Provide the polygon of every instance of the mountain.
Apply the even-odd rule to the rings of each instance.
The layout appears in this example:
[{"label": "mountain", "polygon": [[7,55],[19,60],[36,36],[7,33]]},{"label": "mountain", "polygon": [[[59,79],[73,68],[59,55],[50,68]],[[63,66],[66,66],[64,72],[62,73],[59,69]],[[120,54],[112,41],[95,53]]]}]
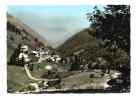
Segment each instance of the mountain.
[{"label": "mountain", "polygon": [[32,47],[31,48],[35,46],[43,46],[47,45],[47,41],[41,36],[38,34],[40,33],[38,33],[33,30],[28,26],[24,24],[24,23],[17,19],[13,16],[9,14],[7,14],[7,51],[8,61],[10,57],[14,51],[18,46],[20,44],[26,44],[30,46],[28,47]]},{"label": "mountain", "polygon": [[91,48],[98,47],[99,43],[98,41],[100,41],[96,39],[94,35],[93,37],[94,33],[94,32],[87,28],[77,33],[65,42],[59,47],[56,49],[61,52],[63,56],[69,55],[72,54],[72,53],[80,50],[83,49]]}]

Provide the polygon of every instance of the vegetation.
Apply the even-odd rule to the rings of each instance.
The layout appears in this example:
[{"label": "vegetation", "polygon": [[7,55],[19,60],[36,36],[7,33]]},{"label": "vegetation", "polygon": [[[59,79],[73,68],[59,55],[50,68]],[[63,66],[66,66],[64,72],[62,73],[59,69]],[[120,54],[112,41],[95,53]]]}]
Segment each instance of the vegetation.
[{"label": "vegetation", "polygon": [[[63,58],[68,57],[71,59],[74,55],[75,52],[84,51],[74,57],[77,60],[70,61],[69,65],[59,63],[56,68],[65,69],[65,66],[72,67],[66,72],[62,72],[61,75],[62,81],[67,84],[60,86],[57,83],[58,87],[58,88],[63,87],[67,87],[68,85],[73,88],[76,87],[80,87],[80,85],[86,88],[87,84],[85,83],[89,83],[88,89],[90,87],[90,83],[94,83],[96,86],[92,85],[91,88],[99,88],[99,84],[109,81],[108,78],[112,76],[111,74],[113,74],[117,72],[121,72],[122,74],[121,80],[123,80],[123,84],[121,83],[122,87],[124,84],[125,92],[130,90],[130,85],[130,7],[126,5],[107,5],[109,6],[105,6],[104,11],[99,10],[97,7],[94,7],[94,11],[91,13],[87,13],[87,17],[90,22],[91,22],[90,27],[83,30],[79,32],[73,36],[62,45],[56,49]],[[33,81],[28,79],[22,67],[18,66],[8,65],[8,91],[15,91],[19,89],[23,89],[34,90],[34,89],[35,88],[26,86],[26,84],[28,84]],[[16,35],[16,32],[18,31],[8,30],[8,61],[11,60],[10,64],[14,63],[15,59],[14,58],[19,50],[15,49],[18,45],[19,47],[19,42],[23,42],[22,35]],[[47,63],[46,61],[38,65],[34,65],[34,68],[40,68],[38,69],[33,71],[32,73],[36,77],[46,78],[47,72],[44,68]],[[34,39],[37,43],[39,41],[31,35],[29,33],[28,37],[29,37],[27,41],[27,38],[25,42],[26,43],[31,47],[32,47],[32,42],[28,42]],[[84,68],[87,64],[88,68],[87,70],[81,69],[82,64]],[[103,69],[107,69],[111,71],[107,73],[102,71],[104,70]],[[15,41],[15,37],[18,37],[22,39]],[[105,73],[108,74],[107,76],[104,76]],[[78,73],[79,69],[82,72]],[[106,63],[102,64],[105,60]],[[12,24],[8,26],[12,27]],[[12,63],[12,59],[13,57],[13,61]],[[63,77],[66,76],[68,77]]]},{"label": "vegetation", "polygon": [[78,33],[65,42],[65,43],[57,49],[65,56],[70,55],[74,52],[78,51],[81,49],[85,49],[85,50],[80,56],[85,59],[89,62],[91,63],[96,62],[98,57],[102,57],[110,64],[110,68],[117,68],[117,69],[121,68],[125,68],[130,69],[130,10],[129,12],[130,7],[126,5],[107,5],[109,6],[105,6],[105,10],[103,11],[100,10],[96,7],[94,7],[94,11],[91,13],[87,13],[87,17],[88,19],[91,23],[90,28],[84,30]]},{"label": "vegetation", "polygon": [[[17,63],[17,58],[20,52],[19,48],[21,44],[26,44],[31,48],[33,48],[34,41],[42,47],[44,47],[44,46],[46,43],[45,39],[42,38],[39,34],[34,31],[29,27],[23,23],[19,20],[12,16],[8,14],[7,15],[7,80],[8,92],[14,92],[16,91],[27,87],[29,83],[34,82],[34,81],[29,79],[27,76],[25,72],[24,67],[21,66],[21,64]],[[36,77],[40,77],[47,72],[44,67],[48,63],[44,62],[39,65],[34,65],[34,69],[37,69],[37,72],[36,70],[33,72],[31,73]],[[40,46],[34,45],[35,47],[39,47]],[[29,87],[28,88],[29,90]]]},{"label": "vegetation", "polygon": [[107,5],[109,6],[105,6],[104,11],[99,10],[97,7],[98,6],[94,7],[94,11],[91,13],[87,13],[87,17],[88,19],[91,23],[89,28],[82,31],[78,33],[65,42],[63,45],[58,48],[59,50],[63,52],[63,54],[61,55],[67,56],[74,52],[79,51],[82,49],[86,50],[85,51],[79,55],[79,56],[87,61],[87,64],[90,64],[91,69],[93,64],[94,66],[95,64],[94,68],[101,67],[101,65],[99,61],[98,60],[100,57],[107,62],[106,69],[110,69],[111,70],[113,69],[122,72],[123,80],[126,80],[126,82],[123,82],[127,84],[126,89],[126,91],[129,91],[130,81],[130,7],[127,5]]},{"label": "vegetation", "polygon": [[96,31],[96,37],[105,40],[105,39],[110,40],[110,43],[116,43],[116,45],[120,48],[121,48],[129,53],[130,51],[130,6],[126,5],[107,5],[109,6],[105,6],[105,10],[103,11],[100,10],[96,7],[98,6],[95,6],[94,11],[92,13],[88,13],[87,16],[89,21],[92,22],[91,27],[92,29],[93,27]]},{"label": "vegetation", "polygon": [[72,54],[72,53],[77,51],[81,49],[89,48],[93,48],[91,49],[98,47],[99,43],[98,44],[98,40],[96,40],[96,38],[91,35],[90,34],[90,33],[93,34],[92,30],[91,33],[88,28],[86,29],[85,29],[77,33],[69,39],[63,44],[59,47],[58,46],[57,50],[60,51],[61,55],[64,56],[68,56]]},{"label": "vegetation", "polygon": [[[7,78],[8,92],[14,92],[18,90],[20,90],[29,86],[27,85],[29,84],[37,81],[30,80],[26,74],[26,73],[23,67],[14,65],[8,65],[7,70]],[[33,76],[37,77],[38,78],[39,78],[44,74],[48,72],[43,68],[45,67],[41,66],[40,67],[38,70],[33,70],[35,71],[31,72]],[[38,66],[35,65],[34,67],[36,68]]]},{"label": "vegetation", "polygon": [[123,68],[124,70],[124,67],[126,71],[129,71],[130,69],[130,6],[126,5],[107,5],[106,7],[105,5],[104,11],[99,10],[96,5],[94,8],[94,10],[92,13],[88,13],[87,16],[89,21],[92,22],[90,27],[95,30],[96,34],[97,35],[95,35],[97,39],[101,39],[102,41],[102,42],[98,51],[100,51],[104,49],[104,51],[102,51],[100,55],[102,54],[105,58],[106,59],[110,62],[110,65],[115,67],[118,69]]}]

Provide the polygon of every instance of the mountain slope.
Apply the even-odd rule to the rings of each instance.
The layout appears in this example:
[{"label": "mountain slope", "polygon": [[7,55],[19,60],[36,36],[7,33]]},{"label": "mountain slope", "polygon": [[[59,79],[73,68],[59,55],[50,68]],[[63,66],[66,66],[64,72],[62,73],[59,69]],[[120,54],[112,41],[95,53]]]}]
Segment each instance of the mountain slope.
[{"label": "mountain slope", "polygon": [[63,53],[61,54],[64,55],[68,55],[81,49],[90,48],[97,47],[98,45],[98,40],[96,40],[96,38],[92,35],[94,34],[90,32],[89,29],[85,29],[81,31],[76,34],[69,39],[63,44],[59,47],[56,49],[58,50]]},{"label": "mountain slope", "polygon": [[30,46],[32,48],[34,46],[45,46],[47,43],[45,39],[36,32],[34,31],[28,26],[23,23],[19,20],[17,19],[13,16],[9,14],[7,14],[7,51],[8,61],[10,57],[19,44],[26,44]]},{"label": "mountain slope", "polygon": [[38,34],[40,33],[38,33],[25,24],[23,23],[22,22],[11,15],[7,14],[7,21],[14,25],[23,29],[30,34],[34,36],[32,37],[37,37],[39,41],[45,43],[46,45],[47,41],[44,39],[46,38],[44,38],[40,35]]}]

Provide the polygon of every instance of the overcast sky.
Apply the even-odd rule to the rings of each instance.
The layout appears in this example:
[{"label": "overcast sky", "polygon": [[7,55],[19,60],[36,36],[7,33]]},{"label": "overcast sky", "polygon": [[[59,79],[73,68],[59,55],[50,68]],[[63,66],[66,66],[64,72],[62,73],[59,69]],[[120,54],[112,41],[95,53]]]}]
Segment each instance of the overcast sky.
[{"label": "overcast sky", "polygon": [[[92,12],[94,6],[87,5],[81,6],[8,6],[8,13],[14,16],[19,19],[24,23],[29,26],[34,30],[36,31],[46,39],[51,46],[56,47],[60,45],[69,38],[76,33],[85,28],[89,27],[90,24],[86,18],[86,13],[91,12]],[[99,6],[99,8],[102,8],[102,6]]]}]

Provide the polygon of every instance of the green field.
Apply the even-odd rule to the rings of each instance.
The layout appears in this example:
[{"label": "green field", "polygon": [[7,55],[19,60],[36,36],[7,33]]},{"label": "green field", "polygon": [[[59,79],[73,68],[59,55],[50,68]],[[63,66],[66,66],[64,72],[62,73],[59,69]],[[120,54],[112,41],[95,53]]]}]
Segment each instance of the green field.
[{"label": "green field", "polygon": [[[27,86],[28,86],[29,83],[36,82],[32,80],[28,78],[28,77],[23,67],[19,66],[12,65],[8,65],[7,70],[7,83],[9,93],[11,90],[11,92],[14,91],[19,90]],[[33,76],[37,77],[38,78],[45,73],[46,73],[46,70],[43,70],[41,67],[39,70],[35,70],[32,72],[31,72]]]}]

